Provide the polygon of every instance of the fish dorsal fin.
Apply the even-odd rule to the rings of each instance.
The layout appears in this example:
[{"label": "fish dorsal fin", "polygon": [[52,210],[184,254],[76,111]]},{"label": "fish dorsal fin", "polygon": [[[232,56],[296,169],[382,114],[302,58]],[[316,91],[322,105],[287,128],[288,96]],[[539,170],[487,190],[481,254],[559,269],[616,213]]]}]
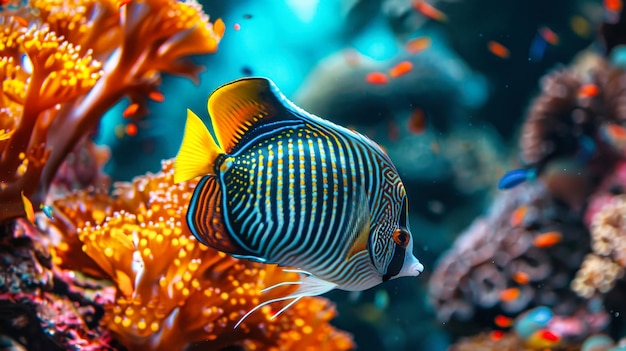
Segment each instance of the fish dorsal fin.
[{"label": "fish dorsal fin", "polygon": [[271,80],[264,78],[245,78],[224,85],[215,90],[208,99],[208,111],[211,117],[215,134],[222,149],[228,154],[235,147],[245,133],[257,122],[271,118],[284,108],[282,95]]},{"label": "fish dorsal fin", "polygon": [[367,250],[367,244],[369,239],[370,229],[370,214],[367,196],[362,186],[357,191],[356,201],[351,202],[353,203],[350,215],[352,219],[350,229],[348,242],[350,246],[346,256],[346,260],[350,260],[354,255],[361,251]]}]

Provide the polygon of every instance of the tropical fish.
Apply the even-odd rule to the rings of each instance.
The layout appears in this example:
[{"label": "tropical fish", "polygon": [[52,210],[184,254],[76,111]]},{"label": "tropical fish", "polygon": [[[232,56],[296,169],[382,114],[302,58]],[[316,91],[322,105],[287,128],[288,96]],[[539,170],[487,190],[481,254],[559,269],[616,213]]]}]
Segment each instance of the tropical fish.
[{"label": "tropical fish", "polygon": [[283,285],[297,285],[298,289],[291,295],[263,302],[243,316],[235,328],[251,313],[265,305],[278,301],[293,300],[273,316],[278,315],[303,297],[320,295],[334,289],[361,291],[398,277],[417,276],[424,267],[413,254],[413,241],[408,222],[408,204],[405,189],[393,163],[377,144],[360,134],[303,111],[285,98],[270,80],[263,78],[245,78],[224,85],[213,92],[207,101],[215,138],[213,138],[200,118],[189,109],[183,141],[175,162],[174,182],[178,183],[201,176],[189,204],[187,222],[191,231],[201,243],[239,258],[297,268],[304,278],[296,282],[284,282],[268,287],[266,291]]}]

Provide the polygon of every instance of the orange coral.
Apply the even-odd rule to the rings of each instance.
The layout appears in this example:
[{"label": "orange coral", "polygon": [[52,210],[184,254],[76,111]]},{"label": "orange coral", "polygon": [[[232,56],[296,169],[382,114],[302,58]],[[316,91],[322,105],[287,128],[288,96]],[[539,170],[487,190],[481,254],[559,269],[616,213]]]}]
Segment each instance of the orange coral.
[{"label": "orange coral", "polygon": [[[239,328],[233,329],[234,325],[245,313],[264,300],[287,295],[294,286],[279,287],[262,295],[261,289],[279,282],[298,280],[297,273],[285,273],[278,267],[237,259],[199,244],[187,228],[184,218],[195,182],[173,184],[173,161],[164,161],[161,173],[136,178],[132,183],[117,184],[114,199],[106,200],[99,195],[75,194],[72,201],[64,200],[55,202],[56,210],[64,221],[75,222],[77,238],[82,245],[82,252],[75,252],[67,247],[55,248],[55,255],[67,266],[77,267],[85,261],[85,254],[105,274],[112,279],[118,289],[116,301],[105,306],[104,323],[128,349],[183,349],[192,343],[202,342],[208,349],[218,349],[231,345],[238,345],[250,350],[266,349],[277,350],[344,350],[353,348],[353,342],[349,336],[332,328],[328,322],[336,313],[328,300],[320,298],[305,298],[274,320],[272,307],[266,306],[246,319]],[[276,303],[275,309],[284,306]]]},{"label": "orange coral", "polygon": [[188,55],[214,53],[225,29],[220,19],[211,24],[196,1],[155,0],[133,1],[120,7],[117,1],[80,0],[64,1],[31,0],[28,10],[19,10],[20,17],[9,11],[0,15],[0,167],[3,171],[0,175],[0,221],[24,214],[21,197],[22,191],[37,205],[45,198],[50,184],[61,164],[78,143],[95,127],[104,113],[126,95],[138,107],[135,118],[146,113],[145,97],[157,91],[161,73],[182,75],[195,80],[201,68],[184,60]]}]

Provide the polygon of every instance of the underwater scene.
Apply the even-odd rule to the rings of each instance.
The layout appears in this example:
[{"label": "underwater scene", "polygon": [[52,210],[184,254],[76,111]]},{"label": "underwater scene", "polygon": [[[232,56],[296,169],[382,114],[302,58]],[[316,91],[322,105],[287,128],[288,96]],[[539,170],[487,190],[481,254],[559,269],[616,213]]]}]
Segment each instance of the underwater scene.
[{"label": "underwater scene", "polygon": [[0,0],[0,350],[254,350],[543,351],[547,350],[626,351],[626,10],[622,0],[517,1],[476,0]]}]

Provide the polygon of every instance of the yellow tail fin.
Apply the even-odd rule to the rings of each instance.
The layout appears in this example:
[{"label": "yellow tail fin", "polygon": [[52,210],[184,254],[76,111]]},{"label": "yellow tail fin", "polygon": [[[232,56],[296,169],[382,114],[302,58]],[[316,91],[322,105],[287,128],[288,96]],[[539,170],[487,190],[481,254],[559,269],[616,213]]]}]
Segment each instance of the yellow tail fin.
[{"label": "yellow tail fin", "polygon": [[219,155],[225,153],[217,144],[200,118],[190,110],[188,108],[186,125],[181,147],[175,160],[174,181],[176,183],[190,180],[198,176],[209,175],[215,175],[214,168],[214,163]]}]

